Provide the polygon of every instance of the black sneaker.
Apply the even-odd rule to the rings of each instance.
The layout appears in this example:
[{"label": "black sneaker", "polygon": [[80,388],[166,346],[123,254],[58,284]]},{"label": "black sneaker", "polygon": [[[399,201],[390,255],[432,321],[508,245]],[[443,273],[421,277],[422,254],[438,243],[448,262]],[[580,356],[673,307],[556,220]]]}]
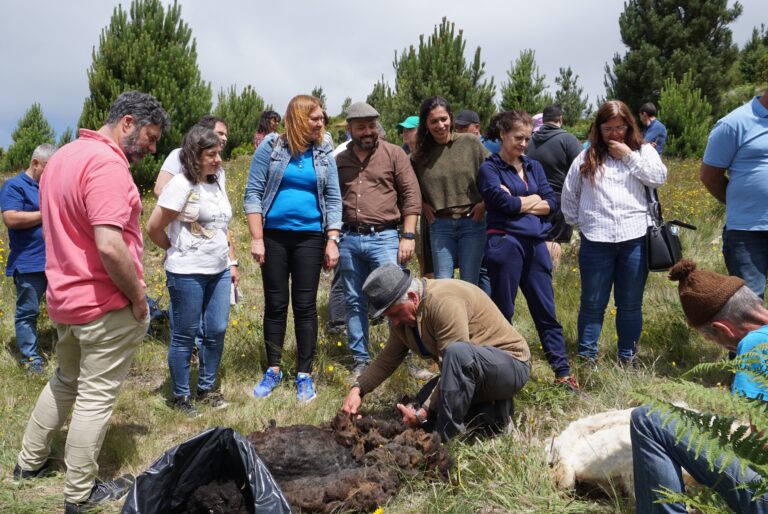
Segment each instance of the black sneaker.
[{"label": "black sneaker", "polygon": [[171,407],[180,411],[187,415],[187,417],[192,418],[196,418],[200,416],[200,414],[196,407],[191,403],[189,396],[181,396],[177,397],[174,397],[169,403]]},{"label": "black sneaker", "polygon": [[53,474],[56,472],[50,466],[50,460],[46,460],[40,468],[36,470],[22,470],[18,464],[16,464],[13,470],[13,476],[14,480],[23,480],[37,478],[42,478]]},{"label": "black sneaker", "polygon": [[218,391],[214,391],[198,390],[196,400],[197,403],[205,405],[216,410],[226,408],[229,404],[224,398],[222,394]]},{"label": "black sneaker", "polygon": [[135,477],[131,474],[126,474],[107,482],[103,482],[97,479],[89,496],[84,502],[78,503],[65,502],[65,514],[77,514],[90,512],[107,502],[117,500],[126,495],[136,481]]}]

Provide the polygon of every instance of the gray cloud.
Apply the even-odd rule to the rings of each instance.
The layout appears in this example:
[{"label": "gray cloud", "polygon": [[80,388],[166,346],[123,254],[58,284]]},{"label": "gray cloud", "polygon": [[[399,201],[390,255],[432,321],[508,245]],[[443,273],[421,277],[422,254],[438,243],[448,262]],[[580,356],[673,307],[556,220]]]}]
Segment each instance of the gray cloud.
[{"label": "gray cloud", "polygon": [[[480,45],[488,77],[494,77],[498,87],[505,79],[510,64],[523,48],[533,48],[541,71],[552,86],[559,68],[570,65],[593,103],[603,92],[604,65],[616,52],[624,53],[617,22],[624,2],[597,0],[567,1],[541,0],[533,2],[444,0],[439,1],[399,0],[377,3],[344,0],[322,3],[304,0],[256,2],[244,0],[228,0],[214,4],[200,0],[181,0],[183,19],[190,25],[197,43],[199,65],[204,79],[211,82],[215,96],[222,87],[251,85],[281,113],[292,95],[309,92],[316,84],[324,87],[331,113],[337,113],[345,97],[364,99],[381,75],[392,84],[394,52],[418,44],[419,34],[429,35],[444,15],[465,33],[468,57]],[[107,25],[117,1],[79,0],[64,3],[47,0],[30,0],[5,4],[0,22],[0,51],[4,70],[0,96],[0,146],[7,148],[18,120],[33,102],[39,102],[58,135],[68,126],[75,127],[88,91],[86,70],[91,65],[93,47],[98,45],[100,31]],[[744,14],[732,26],[735,41],[741,45],[749,36],[753,26],[768,18],[764,0],[743,0]]]}]

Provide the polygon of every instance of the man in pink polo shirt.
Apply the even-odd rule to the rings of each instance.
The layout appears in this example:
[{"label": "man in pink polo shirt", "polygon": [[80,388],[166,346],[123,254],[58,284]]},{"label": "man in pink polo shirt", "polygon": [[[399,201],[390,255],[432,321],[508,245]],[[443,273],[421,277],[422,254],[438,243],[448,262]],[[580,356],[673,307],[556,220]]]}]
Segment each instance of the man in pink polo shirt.
[{"label": "man in pink polo shirt", "polygon": [[153,96],[135,90],[120,95],[111,105],[106,124],[96,131],[81,128],[78,139],[61,148],[48,162],[40,187],[40,199],[46,248],[47,304],[50,317],[57,327],[57,370],[41,393],[27,425],[14,473],[16,479],[38,477],[46,471],[52,438],[73,411],[66,442],[65,514],[87,512],[100,504],[124,496],[135,480],[131,474],[106,482],[94,480],[98,473],[97,460],[118,391],[128,372],[134,354],[145,333],[149,322],[142,265],[143,244],[140,226],[141,200],[129,170],[129,164],[140,161],[148,152],[155,153],[157,140],[171,124],[167,113]]}]

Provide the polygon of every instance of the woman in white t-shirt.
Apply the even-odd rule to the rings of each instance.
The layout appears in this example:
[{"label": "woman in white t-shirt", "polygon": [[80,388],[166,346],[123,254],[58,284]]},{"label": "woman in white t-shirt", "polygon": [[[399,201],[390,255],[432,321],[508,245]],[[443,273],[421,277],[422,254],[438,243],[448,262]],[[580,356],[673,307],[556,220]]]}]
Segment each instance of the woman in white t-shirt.
[{"label": "woman in white t-shirt", "polygon": [[231,258],[227,237],[227,227],[232,215],[232,209],[223,185],[223,171],[220,167],[221,140],[213,130],[196,124],[184,137],[180,154],[183,172],[173,177],[164,188],[147,224],[147,231],[152,241],[166,251],[165,267],[172,312],[171,337],[168,355],[173,397],[170,404],[193,418],[200,415],[191,401],[189,381],[190,371],[190,356],[193,350],[201,319],[204,325],[196,396],[196,401],[220,409],[227,405],[220,393],[214,389],[228,321],[232,278],[230,267],[237,265]]}]

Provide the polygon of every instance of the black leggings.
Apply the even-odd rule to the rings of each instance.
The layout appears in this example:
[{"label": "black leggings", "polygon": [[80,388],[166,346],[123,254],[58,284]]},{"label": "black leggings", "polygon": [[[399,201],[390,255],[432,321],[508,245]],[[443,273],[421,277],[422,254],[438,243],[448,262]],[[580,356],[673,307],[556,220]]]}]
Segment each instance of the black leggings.
[{"label": "black leggings", "polygon": [[289,299],[293,310],[297,348],[297,372],[310,373],[316,346],[318,327],[316,301],[320,274],[324,257],[324,238],[322,233],[290,231],[268,229],[264,231],[265,262],[262,268],[262,274],[265,304],[263,330],[269,367],[280,366],[286,328]]}]

